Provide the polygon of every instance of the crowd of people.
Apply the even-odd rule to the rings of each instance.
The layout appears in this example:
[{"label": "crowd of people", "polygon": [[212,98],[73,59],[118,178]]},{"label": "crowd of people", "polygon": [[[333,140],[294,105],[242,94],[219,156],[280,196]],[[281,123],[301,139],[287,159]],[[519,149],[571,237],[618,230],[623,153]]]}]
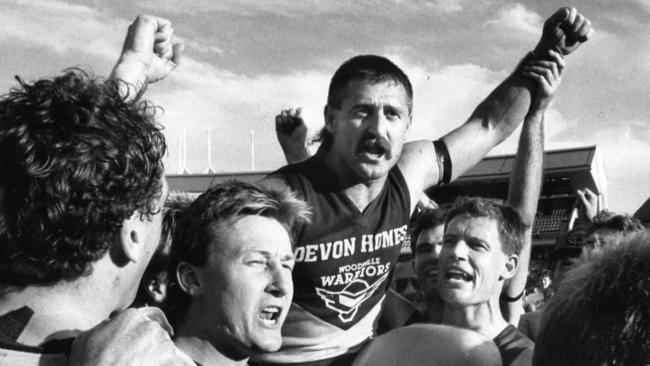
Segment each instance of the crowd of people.
[{"label": "crowd of people", "polygon": [[[650,265],[650,236],[630,217],[596,212],[583,242],[568,236],[554,253],[551,274],[554,293],[543,307],[525,314],[523,303],[530,265],[533,226],[542,180],[545,111],[561,83],[567,57],[589,39],[592,24],[574,8],[561,8],[546,20],[539,44],[520,61],[513,72],[478,105],[466,122],[436,141],[404,141],[411,123],[413,91],[408,76],[387,57],[359,55],[344,62],[331,78],[318,151],[311,157],[304,144],[305,128],[297,109],[284,111],[276,118],[276,131],[289,163],[255,184],[233,181],[213,186],[198,196],[169,191],[164,174],[165,139],[156,120],[156,106],[143,98],[147,85],[162,80],[180,64],[183,47],[168,20],[142,15],[129,26],[121,56],[108,80],[79,69],[69,69],[58,77],[28,82],[18,78],[18,85],[0,99],[0,365],[485,365],[644,365],[650,363]],[[522,125],[507,201],[463,196],[443,212],[422,193],[432,186],[449,184]],[[412,249],[414,274],[424,294],[419,309],[389,287],[403,243],[409,239]],[[588,202],[588,192],[578,192]]]}]

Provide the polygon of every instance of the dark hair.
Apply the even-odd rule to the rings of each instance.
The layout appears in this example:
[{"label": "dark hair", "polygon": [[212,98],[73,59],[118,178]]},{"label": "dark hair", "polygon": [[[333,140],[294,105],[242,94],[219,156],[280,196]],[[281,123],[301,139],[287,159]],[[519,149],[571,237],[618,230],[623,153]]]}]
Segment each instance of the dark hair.
[{"label": "dark hair", "polygon": [[156,108],[148,102],[128,101],[118,93],[120,81],[97,79],[81,69],[67,69],[62,76],[29,83],[17,78],[19,85],[0,98],[0,287],[12,286],[49,285],[64,280],[73,280],[92,271],[92,263],[103,257],[119,232],[123,221],[137,211],[146,219],[159,210],[157,203],[162,193],[163,159],[166,149],[164,136],[154,118]]},{"label": "dark hair", "polygon": [[593,256],[583,256],[576,267],[568,271],[559,289],[545,307],[537,340],[533,360],[533,365],[647,365],[650,361],[650,288],[650,236],[646,233],[639,233],[625,237],[618,247],[610,247]]},{"label": "dark hair", "polygon": [[508,255],[520,253],[522,249],[524,240],[525,226],[518,212],[502,200],[490,198],[476,197],[460,197],[454,203],[447,215],[445,222],[445,232],[449,222],[456,216],[467,215],[471,217],[486,217],[497,221],[498,230],[503,252]]},{"label": "dark hair", "polygon": [[[392,81],[404,87],[407,94],[408,100],[409,114],[412,110],[413,90],[408,76],[401,69],[388,59],[382,56],[370,55],[359,55],[348,60],[341,65],[334,74],[330,82],[327,103],[330,108],[340,109],[344,91],[350,81],[355,80],[365,80],[373,83],[377,83],[387,81]],[[333,135],[324,127],[312,141],[321,141],[321,146],[327,148],[331,147]]]},{"label": "dark hair", "polygon": [[588,236],[592,234],[597,230],[605,228],[620,232],[620,233],[627,234],[644,231],[645,230],[641,222],[636,218],[626,215],[615,214],[611,212],[603,210],[596,215],[593,219],[593,221],[588,231]]},{"label": "dark hair", "polygon": [[183,212],[191,203],[195,199],[192,194],[184,192],[170,192],[164,206],[161,236],[159,244],[143,274],[133,306],[138,307],[147,304],[157,304],[152,298],[148,290],[149,285],[153,280],[162,281],[166,281],[168,270],[172,239],[178,221]]},{"label": "dark hair", "polygon": [[424,209],[416,214],[416,216],[410,228],[411,237],[410,242],[411,252],[415,255],[417,239],[422,232],[429,229],[432,229],[438,226],[445,224],[446,211],[439,209]]},{"label": "dark hair", "polygon": [[308,221],[308,214],[307,204],[303,201],[298,199],[290,190],[258,186],[239,181],[232,181],[214,186],[194,200],[179,218],[172,242],[168,279],[175,282],[169,286],[168,300],[165,310],[172,325],[176,326],[182,319],[190,301],[190,296],[183,291],[176,281],[176,267],[182,262],[190,263],[199,266],[206,264],[210,247],[214,242],[219,240],[219,234],[223,227],[232,224],[244,216],[257,215],[276,219],[290,234],[295,223]]}]

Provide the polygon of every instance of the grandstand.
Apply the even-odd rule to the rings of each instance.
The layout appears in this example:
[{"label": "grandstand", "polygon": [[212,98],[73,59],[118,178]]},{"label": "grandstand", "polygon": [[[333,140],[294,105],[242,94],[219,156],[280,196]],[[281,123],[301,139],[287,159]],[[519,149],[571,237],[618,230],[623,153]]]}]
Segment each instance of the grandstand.
[{"label": "grandstand", "polygon": [[638,218],[643,224],[647,229],[650,229],[650,198],[646,200],[634,214],[634,217]]}]

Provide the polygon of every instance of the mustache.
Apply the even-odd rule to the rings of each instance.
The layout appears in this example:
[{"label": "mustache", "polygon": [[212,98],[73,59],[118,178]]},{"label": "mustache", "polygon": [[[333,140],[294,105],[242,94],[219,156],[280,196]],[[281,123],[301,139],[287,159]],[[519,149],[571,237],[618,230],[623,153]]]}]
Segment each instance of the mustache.
[{"label": "mustache", "polygon": [[366,131],[361,137],[358,144],[357,150],[359,151],[365,148],[376,148],[378,147],[384,150],[385,154],[386,153],[391,151],[391,145],[389,141],[383,137],[377,136],[372,132]]}]

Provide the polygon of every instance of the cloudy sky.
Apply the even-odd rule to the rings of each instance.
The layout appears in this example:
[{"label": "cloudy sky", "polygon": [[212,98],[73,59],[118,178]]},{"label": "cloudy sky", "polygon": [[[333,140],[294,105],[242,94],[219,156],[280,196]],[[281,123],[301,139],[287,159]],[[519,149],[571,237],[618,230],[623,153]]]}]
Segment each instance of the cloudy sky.
[{"label": "cloudy sky", "polygon": [[[273,117],[281,108],[302,106],[311,132],[322,126],[322,113],[329,77],[344,60],[357,54],[372,53],[388,56],[407,71],[415,87],[414,121],[409,138],[437,138],[465,121],[475,106],[513,69],[519,59],[536,44],[544,19],[565,3],[557,1],[447,0],[358,0],[354,1],[292,0],[261,1],[257,0],[131,1],[84,1],[0,0],[0,91],[6,91],[15,84],[14,74],[30,79],[55,75],[68,66],[92,67],[97,75],[107,75],[116,59],[128,24],[139,14],[155,14],[172,20],[176,34],[188,44],[182,64],[169,78],[151,87],[146,97],[165,108],[160,120],[165,125],[170,149],[167,165],[168,173],[178,173],[181,164],[180,141],[184,132],[187,143],[187,170],[199,174],[208,168],[208,129],[210,133],[212,168],[221,172],[271,170],[283,164],[283,157],[274,137]],[[591,41],[569,58],[563,84],[547,117],[547,149],[597,145],[608,176],[609,207],[615,211],[634,212],[650,195],[650,24],[650,0],[580,0],[570,3],[592,20],[595,30]],[[515,135],[492,153],[515,153]]]}]

